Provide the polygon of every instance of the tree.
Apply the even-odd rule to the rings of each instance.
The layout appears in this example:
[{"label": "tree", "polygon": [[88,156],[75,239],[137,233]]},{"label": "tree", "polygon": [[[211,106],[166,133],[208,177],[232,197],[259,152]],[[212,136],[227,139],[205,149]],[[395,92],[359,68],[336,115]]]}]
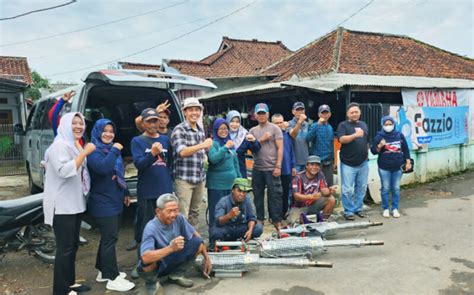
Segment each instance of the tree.
[{"label": "tree", "polygon": [[44,78],[38,73],[36,71],[32,71],[31,76],[32,74],[32,83],[29,88],[26,92],[26,97],[35,100],[39,99],[41,96],[40,90],[38,90],[42,88],[49,89],[51,88],[48,79]]}]

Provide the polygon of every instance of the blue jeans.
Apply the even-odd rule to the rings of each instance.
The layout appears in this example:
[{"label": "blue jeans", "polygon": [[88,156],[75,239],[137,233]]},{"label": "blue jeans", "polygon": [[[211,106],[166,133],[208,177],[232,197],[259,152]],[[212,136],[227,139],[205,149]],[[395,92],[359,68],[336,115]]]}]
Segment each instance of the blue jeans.
[{"label": "blue jeans", "polygon": [[381,191],[382,205],[382,209],[389,209],[389,197],[390,191],[392,194],[392,203],[391,205],[392,209],[398,209],[400,196],[400,184],[402,176],[402,170],[392,171],[384,170],[379,168],[378,171],[380,176],[381,182]]},{"label": "blue jeans", "polygon": [[342,202],[344,209],[344,214],[349,216],[359,212],[362,210],[363,202],[367,190],[368,174],[369,170],[368,161],[364,161],[361,165],[355,167],[347,165],[341,163],[342,191]]},{"label": "blue jeans", "polygon": [[216,206],[220,199],[230,194],[231,194],[231,190],[222,190],[208,189],[208,214],[209,228],[214,225],[215,221],[215,210]]},{"label": "blue jeans", "polygon": [[306,165],[296,165],[295,168],[297,172],[300,172],[306,169]]}]

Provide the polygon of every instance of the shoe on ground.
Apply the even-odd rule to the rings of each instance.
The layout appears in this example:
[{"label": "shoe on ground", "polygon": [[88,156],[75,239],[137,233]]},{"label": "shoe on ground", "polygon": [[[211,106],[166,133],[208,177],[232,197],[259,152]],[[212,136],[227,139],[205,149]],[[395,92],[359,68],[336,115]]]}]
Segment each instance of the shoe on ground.
[{"label": "shoe on ground", "polygon": [[67,294],[70,295],[77,295],[77,292],[73,291],[71,291]]},{"label": "shoe on ground", "polygon": [[194,284],[194,282],[192,280],[184,278],[185,277],[179,276],[169,276],[168,278],[170,282],[171,282],[185,288],[191,288]]},{"label": "shoe on ground", "polygon": [[356,215],[360,218],[366,218],[367,216],[367,214],[361,211],[357,212],[354,214]]},{"label": "shoe on ground", "polygon": [[[102,278],[102,273],[103,272],[99,271],[97,277],[96,276],[96,281],[101,283],[103,282],[107,282],[111,279]],[[126,278],[127,274],[123,272],[119,272],[119,277],[124,278]]]},{"label": "shoe on ground", "polygon": [[137,249],[138,245],[137,241],[134,238],[126,248],[127,251],[131,251]]},{"label": "shoe on ground", "polygon": [[392,212],[393,217],[395,218],[399,218],[400,216],[400,214],[398,210],[396,209],[395,208]]},{"label": "shoe on ground", "polygon": [[383,212],[382,216],[385,218],[389,218],[390,216],[390,211],[387,209],[386,208]]},{"label": "shoe on ground", "polygon": [[344,218],[349,221],[354,221],[355,219],[354,215],[350,215],[344,214]]},{"label": "shoe on ground", "polygon": [[131,272],[131,278],[134,279],[139,279],[140,277],[138,273],[136,266]]},{"label": "shoe on ground", "polygon": [[135,284],[123,278],[119,276],[116,277],[115,280],[110,280],[107,282],[106,289],[115,291],[124,292],[128,291],[134,288],[135,286]]},{"label": "shoe on ground", "polygon": [[70,285],[70,290],[78,293],[87,292],[91,290],[91,287],[87,285],[83,284],[75,284],[71,286]]}]

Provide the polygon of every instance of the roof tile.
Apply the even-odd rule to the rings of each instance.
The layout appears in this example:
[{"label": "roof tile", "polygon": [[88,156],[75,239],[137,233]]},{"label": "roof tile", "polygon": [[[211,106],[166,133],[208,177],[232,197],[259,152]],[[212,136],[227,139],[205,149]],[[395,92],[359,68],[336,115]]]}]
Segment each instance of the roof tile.
[{"label": "roof tile", "polygon": [[26,57],[0,56],[0,77],[13,80],[20,81],[30,85],[32,84],[32,79],[30,69]]}]

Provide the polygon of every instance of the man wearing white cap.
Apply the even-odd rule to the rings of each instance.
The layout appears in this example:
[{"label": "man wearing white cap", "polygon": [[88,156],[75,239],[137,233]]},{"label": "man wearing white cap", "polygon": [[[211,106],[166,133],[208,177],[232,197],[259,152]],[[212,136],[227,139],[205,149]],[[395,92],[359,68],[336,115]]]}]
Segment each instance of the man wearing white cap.
[{"label": "man wearing white cap", "polygon": [[210,148],[213,142],[211,138],[205,139],[205,135],[202,127],[198,125],[198,121],[202,113],[203,107],[197,98],[191,97],[184,100],[182,108],[186,120],[175,127],[171,136],[174,156],[174,182],[175,192],[180,201],[179,204],[179,209],[183,216],[188,219],[192,226],[198,226],[199,207],[201,203],[204,186],[205,175],[204,168],[204,163],[206,155],[206,149]]}]

